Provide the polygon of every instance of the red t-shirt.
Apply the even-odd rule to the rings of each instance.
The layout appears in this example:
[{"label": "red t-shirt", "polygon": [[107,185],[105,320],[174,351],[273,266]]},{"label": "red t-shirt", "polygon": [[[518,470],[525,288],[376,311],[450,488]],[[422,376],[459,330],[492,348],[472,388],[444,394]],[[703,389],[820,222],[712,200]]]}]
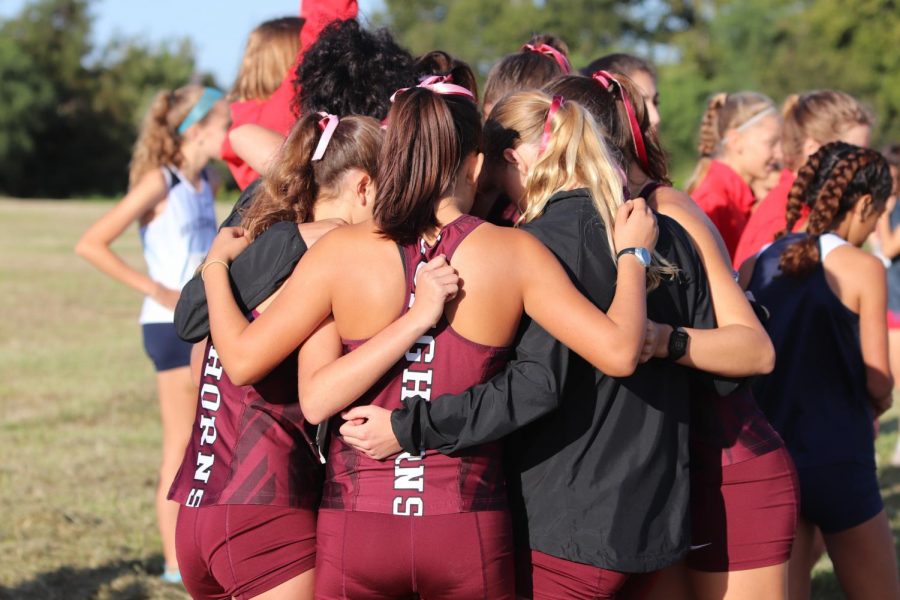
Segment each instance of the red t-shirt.
[{"label": "red t-shirt", "polygon": [[[796,175],[788,169],[783,169],[778,183],[758,206],[756,210],[750,218],[740,239],[734,258],[734,268],[739,268],[742,263],[759,252],[765,246],[773,242],[777,233],[783,231],[786,226],[786,207],[789,193],[796,179]],[[801,228],[808,217],[809,209],[804,206],[795,230]]]},{"label": "red t-shirt", "polygon": [[[296,68],[305,52],[317,39],[323,29],[334,20],[345,20],[357,17],[358,7],[356,0],[307,0],[301,3],[301,16],[305,21],[300,33],[300,48],[296,63],[290,68],[280,86],[268,99],[262,101],[256,100],[235,102],[230,105],[232,122],[228,132],[243,124],[256,124],[280,133],[286,136],[298,117],[293,111],[291,105],[296,92],[294,81]],[[226,135],[221,151],[221,156],[228,166],[240,189],[244,189],[260,176],[236,155]]]},{"label": "red t-shirt", "polygon": [[690,195],[704,211],[718,229],[725,243],[730,255],[734,255],[740,236],[750,217],[756,199],[749,185],[732,169],[720,161],[712,160],[708,172],[698,187]]}]

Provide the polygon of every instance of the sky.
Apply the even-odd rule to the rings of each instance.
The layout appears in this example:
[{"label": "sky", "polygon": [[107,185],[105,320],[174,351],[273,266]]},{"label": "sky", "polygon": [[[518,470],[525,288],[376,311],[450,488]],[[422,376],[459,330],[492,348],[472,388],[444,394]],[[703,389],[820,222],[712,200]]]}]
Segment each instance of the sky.
[{"label": "sky", "polygon": [[[157,41],[188,36],[193,40],[197,51],[199,70],[212,72],[221,86],[230,87],[237,72],[248,34],[258,23],[271,18],[298,14],[299,2],[294,0],[94,0],[92,9],[95,15],[94,46],[101,46],[115,34],[127,36],[143,36],[146,40]],[[18,13],[29,0],[0,0],[0,18],[9,17]],[[360,8],[363,19],[383,6],[382,0],[360,0]]]}]

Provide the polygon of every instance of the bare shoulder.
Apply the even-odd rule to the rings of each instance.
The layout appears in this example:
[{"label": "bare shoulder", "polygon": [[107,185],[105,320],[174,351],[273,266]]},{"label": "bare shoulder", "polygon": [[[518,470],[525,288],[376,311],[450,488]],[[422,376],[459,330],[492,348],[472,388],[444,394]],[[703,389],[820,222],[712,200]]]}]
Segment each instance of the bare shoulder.
[{"label": "bare shoulder", "polygon": [[671,187],[662,187],[655,194],[657,211],[676,220],[693,234],[692,227],[700,225],[714,231],[714,226],[705,213],[688,194],[682,191]]},{"label": "bare shoulder", "polygon": [[[353,250],[363,244],[379,242],[379,237],[370,222],[363,223],[343,225],[333,221],[331,222],[322,222],[319,226],[323,231],[320,239],[316,242],[315,246],[320,252],[341,253]],[[306,224],[300,226],[302,232]]]},{"label": "bare shoulder", "polygon": [[472,243],[461,245],[457,254],[463,253],[478,252],[481,261],[493,256],[499,257],[504,263],[526,254],[544,250],[543,244],[535,237],[526,231],[516,228],[499,226],[488,223],[483,223],[468,236]]},{"label": "bare shoulder", "polygon": [[857,290],[860,294],[872,292],[882,288],[886,288],[886,278],[884,265],[878,258],[867,251],[850,244],[845,244],[831,251],[826,260],[826,269],[830,276],[835,277],[850,288]]}]

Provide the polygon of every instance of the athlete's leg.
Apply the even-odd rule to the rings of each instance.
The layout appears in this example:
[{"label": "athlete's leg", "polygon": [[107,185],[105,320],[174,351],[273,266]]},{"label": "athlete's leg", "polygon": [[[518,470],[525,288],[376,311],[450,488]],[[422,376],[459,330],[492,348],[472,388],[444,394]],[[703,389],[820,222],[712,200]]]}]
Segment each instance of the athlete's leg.
[{"label": "athlete's leg", "polygon": [[617,598],[624,600],[693,600],[689,587],[687,569],[684,560],[672,566],[650,573],[644,573],[632,575]]},{"label": "athlete's leg", "polygon": [[313,600],[314,596],[314,588],[315,580],[314,575],[315,569],[311,569],[261,594],[252,597],[256,600]]},{"label": "athlete's leg", "polygon": [[883,510],[874,517],[859,525],[837,533],[825,534],[825,542],[839,581],[846,595],[849,600],[900,600],[900,585],[892,535],[886,514]]},{"label": "athlete's leg", "polygon": [[801,515],[798,519],[797,528],[789,566],[789,599],[794,600],[809,600],[811,591],[811,572],[814,565],[814,547],[817,528]]},{"label": "athlete's leg", "polygon": [[751,569],[726,572],[705,572],[693,570],[689,571],[694,600],[753,600],[759,598],[764,598],[774,600],[785,600],[788,596],[788,562],[780,564]]},{"label": "athlete's leg", "polygon": [[197,388],[191,380],[188,366],[157,372],[157,381],[162,427],[163,440],[158,483],[156,494],[156,511],[167,571],[177,569],[177,562],[175,548],[175,530],[179,507],[179,503],[167,500],[168,491],[181,464],[190,435],[196,410]]}]

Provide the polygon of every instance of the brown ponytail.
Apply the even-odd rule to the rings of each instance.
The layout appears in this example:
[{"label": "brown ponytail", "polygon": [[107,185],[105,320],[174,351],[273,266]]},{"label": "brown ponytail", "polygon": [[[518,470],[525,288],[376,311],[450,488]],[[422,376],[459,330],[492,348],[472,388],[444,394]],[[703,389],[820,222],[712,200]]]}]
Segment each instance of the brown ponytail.
[{"label": "brown ponytail", "polygon": [[804,204],[811,208],[807,229],[807,236],[787,247],[780,258],[780,269],[783,274],[795,277],[804,277],[812,273],[819,263],[819,240],[821,235],[833,229],[847,213],[851,211],[862,196],[871,195],[872,201],[868,210],[881,210],[890,194],[891,182],[889,169],[886,161],[879,153],[841,142],[834,142],[819,148],[801,169],[789,195],[787,214],[787,228],[780,236],[790,233],[799,217],[801,209]]},{"label": "brown ponytail", "polygon": [[374,219],[383,236],[402,243],[412,243],[430,228],[437,226],[435,211],[437,202],[452,190],[464,160],[468,155],[480,151],[482,139],[481,119],[476,106],[469,98],[458,95],[441,95],[421,87],[415,87],[398,94],[388,115],[389,123],[379,159],[378,184],[374,206]]},{"label": "brown ponytail", "polygon": [[322,134],[319,124],[321,116],[314,113],[301,118],[292,129],[270,171],[264,176],[251,205],[242,218],[250,238],[254,239],[275,223],[283,221],[302,223],[313,220],[313,210],[317,202],[335,193],[340,178],[348,169],[357,168],[374,177],[377,170],[377,157],[381,145],[382,133],[378,122],[370,117],[352,116],[340,120],[321,160],[311,160]]},{"label": "brown ponytail", "polygon": [[129,172],[129,187],[133,187],[146,173],[169,164],[180,167],[182,160],[180,153],[181,137],[177,131],[178,126],[182,123],[203,93],[203,87],[196,85],[188,85],[172,91],[160,91],[154,98],[143,121],[133,152]]}]

